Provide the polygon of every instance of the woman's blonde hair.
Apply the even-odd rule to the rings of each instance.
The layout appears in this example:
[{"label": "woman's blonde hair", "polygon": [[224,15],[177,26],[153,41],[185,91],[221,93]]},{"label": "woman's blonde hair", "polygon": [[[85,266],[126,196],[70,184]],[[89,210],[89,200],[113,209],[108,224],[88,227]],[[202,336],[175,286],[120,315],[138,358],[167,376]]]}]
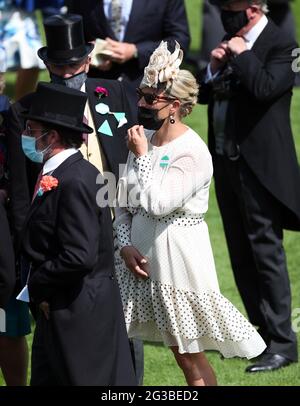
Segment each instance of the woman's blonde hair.
[{"label": "woman's blonde hair", "polygon": [[164,91],[169,96],[177,98],[181,102],[180,111],[180,116],[184,117],[190,114],[193,108],[197,104],[199,90],[199,86],[195,78],[192,73],[187,70],[180,70],[176,76],[172,81],[170,86]]}]

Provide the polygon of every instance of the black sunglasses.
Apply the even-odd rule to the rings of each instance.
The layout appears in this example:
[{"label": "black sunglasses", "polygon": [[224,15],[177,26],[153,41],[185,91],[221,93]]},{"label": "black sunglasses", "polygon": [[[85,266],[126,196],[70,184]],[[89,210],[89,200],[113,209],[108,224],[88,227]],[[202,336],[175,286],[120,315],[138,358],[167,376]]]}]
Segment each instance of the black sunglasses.
[{"label": "black sunglasses", "polygon": [[140,89],[138,88],[136,89],[138,98],[140,101],[143,97],[145,100],[145,101],[148,105],[152,105],[155,101],[162,100],[169,101],[176,100],[176,98],[161,96],[158,95],[154,93],[145,93]]}]

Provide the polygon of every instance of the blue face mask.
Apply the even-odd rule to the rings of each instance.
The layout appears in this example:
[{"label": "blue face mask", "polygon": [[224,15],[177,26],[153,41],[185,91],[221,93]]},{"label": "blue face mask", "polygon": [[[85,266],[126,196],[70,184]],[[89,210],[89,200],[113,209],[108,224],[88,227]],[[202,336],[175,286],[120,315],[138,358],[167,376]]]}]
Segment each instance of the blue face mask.
[{"label": "blue face mask", "polygon": [[37,151],[36,148],[36,141],[46,135],[49,132],[46,132],[36,139],[36,138],[23,134],[22,135],[22,148],[25,155],[32,161],[38,163],[43,163],[45,153],[51,148],[51,144],[42,151]]}]

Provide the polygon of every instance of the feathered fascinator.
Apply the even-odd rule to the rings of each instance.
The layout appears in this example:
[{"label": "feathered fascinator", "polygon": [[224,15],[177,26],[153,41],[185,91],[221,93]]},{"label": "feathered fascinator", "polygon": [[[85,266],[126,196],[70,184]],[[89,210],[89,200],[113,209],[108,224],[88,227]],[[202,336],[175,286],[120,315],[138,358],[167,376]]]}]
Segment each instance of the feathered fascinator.
[{"label": "feathered fascinator", "polygon": [[179,71],[179,67],[183,59],[183,52],[180,48],[179,42],[175,41],[175,49],[172,54],[168,49],[167,42],[162,41],[159,46],[153,53],[150,58],[148,66],[144,70],[144,76],[141,83],[140,87],[148,87],[157,88],[159,83],[166,83],[166,87],[168,87],[171,81],[176,78]]}]

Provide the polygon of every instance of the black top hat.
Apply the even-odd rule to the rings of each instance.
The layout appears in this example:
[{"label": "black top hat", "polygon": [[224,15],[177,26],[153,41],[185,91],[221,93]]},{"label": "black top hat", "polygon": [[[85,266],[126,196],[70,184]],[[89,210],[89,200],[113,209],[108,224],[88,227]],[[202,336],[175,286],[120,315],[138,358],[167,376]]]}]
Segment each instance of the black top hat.
[{"label": "black top hat", "polygon": [[84,111],[87,99],[87,95],[81,91],[56,84],[43,82],[39,82],[30,107],[30,111],[20,114],[20,115],[26,119],[30,119],[45,123],[53,124],[62,127],[81,133],[89,133],[94,132],[92,128],[85,124],[83,122]]},{"label": "black top hat", "polygon": [[38,55],[43,61],[59,65],[73,64],[81,61],[93,50],[94,44],[86,44],[84,38],[82,18],[80,15],[72,14],[62,16],[60,15],[54,15],[44,20],[44,24],[47,46],[43,47],[38,50]]}]

